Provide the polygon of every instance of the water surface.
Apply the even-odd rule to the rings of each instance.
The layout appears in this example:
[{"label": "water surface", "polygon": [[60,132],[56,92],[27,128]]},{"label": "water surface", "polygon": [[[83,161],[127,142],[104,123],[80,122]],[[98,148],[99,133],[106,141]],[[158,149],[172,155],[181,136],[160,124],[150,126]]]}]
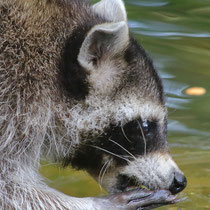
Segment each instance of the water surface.
[{"label": "water surface", "polygon": [[[183,202],[173,206],[163,207],[159,209],[175,209],[179,208],[184,209],[210,209],[210,104],[210,20],[210,0],[126,0],[126,7],[128,12],[129,26],[138,40],[153,58],[155,65],[163,79],[167,98],[167,105],[169,109],[169,128],[168,139],[173,157],[188,178],[188,187],[178,196],[186,198]],[[85,173],[76,171],[69,169],[65,170],[61,169],[57,166],[45,165],[41,170],[43,174],[51,180],[49,184],[55,188],[67,194],[80,197],[87,196],[96,196],[104,194],[94,180]],[[186,88],[195,86],[199,86],[204,87],[208,92],[202,96],[189,96],[185,94]]]}]

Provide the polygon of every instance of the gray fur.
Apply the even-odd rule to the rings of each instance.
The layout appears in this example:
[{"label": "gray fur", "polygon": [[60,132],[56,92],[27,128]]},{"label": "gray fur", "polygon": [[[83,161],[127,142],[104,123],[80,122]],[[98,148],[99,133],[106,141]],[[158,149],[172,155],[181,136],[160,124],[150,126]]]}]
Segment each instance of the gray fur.
[{"label": "gray fur", "polygon": [[[134,65],[130,65],[123,59],[128,43],[121,46],[121,52],[114,53],[111,58],[105,53],[98,64],[89,69],[84,65],[87,71],[91,72],[88,78],[90,88],[88,96],[81,102],[69,97],[61,87],[60,75],[60,63],[65,43],[76,27],[84,24],[87,18],[94,19],[100,23],[105,17],[100,17],[84,0],[0,0],[0,131],[1,135],[0,144],[0,209],[47,209],[104,209],[104,204],[92,198],[77,198],[69,197],[48,187],[38,172],[41,157],[54,161],[60,162],[67,157],[74,158],[76,147],[86,141],[82,137],[90,133],[97,135],[103,132],[111,124],[125,123],[139,116],[146,119],[154,118],[163,123],[167,115],[164,102],[161,98],[163,93],[158,90],[159,81],[155,81],[147,67],[147,62],[143,57],[135,60]],[[135,83],[129,75],[131,71],[137,72],[137,67],[145,70],[144,75]],[[104,179],[105,186],[108,190],[114,186],[108,187],[114,178],[108,172]],[[163,187],[168,188],[165,183],[160,182],[153,188]],[[123,169],[126,174],[130,169],[131,165]],[[178,170],[174,163],[167,166]],[[104,85],[100,86],[97,80],[101,80]],[[109,69],[114,69],[109,76]],[[138,166],[135,161],[133,169]],[[118,0],[121,9],[123,4]],[[121,16],[125,18],[123,10]],[[98,69],[102,69],[99,75]]]}]

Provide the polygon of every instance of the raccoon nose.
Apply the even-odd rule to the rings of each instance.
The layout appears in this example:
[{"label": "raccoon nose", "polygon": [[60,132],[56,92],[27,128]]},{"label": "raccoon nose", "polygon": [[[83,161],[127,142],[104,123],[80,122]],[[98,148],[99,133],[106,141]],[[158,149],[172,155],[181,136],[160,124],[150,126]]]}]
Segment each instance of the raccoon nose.
[{"label": "raccoon nose", "polygon": [[176,194],[183,190],[186,186],[187,185],[187,181],[186,177],[182,174],[178,172],[175,172],[174,177],[174,179],[170,187],[169,186],[169,190],[170,190],[172,194]]}]

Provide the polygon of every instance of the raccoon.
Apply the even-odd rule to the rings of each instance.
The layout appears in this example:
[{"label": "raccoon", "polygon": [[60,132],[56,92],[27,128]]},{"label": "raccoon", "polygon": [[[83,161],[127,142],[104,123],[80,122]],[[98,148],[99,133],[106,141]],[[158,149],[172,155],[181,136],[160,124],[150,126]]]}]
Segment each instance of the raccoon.
[{"label": "raccoon", "polygon": [[[149,56],[129,32],[125,7],[121,0],[104,0],[92,5],[84,0],[0,0],[0,139],[0,209],[13,210],[48,209],[97,210],[105,209],[118,210],[150,209],[163,205],[177,202],[175,195],[186,187],[186,178],[171,158],[167,144],[167,111],[165,104],[162,84]],[[85,170],[97,180],[111,195],[106,197],[96,198],[76,198],[65,195],[47,186],[39,173],[40,159],[56,162],[64,166],[71,166],[77,169]]]}]

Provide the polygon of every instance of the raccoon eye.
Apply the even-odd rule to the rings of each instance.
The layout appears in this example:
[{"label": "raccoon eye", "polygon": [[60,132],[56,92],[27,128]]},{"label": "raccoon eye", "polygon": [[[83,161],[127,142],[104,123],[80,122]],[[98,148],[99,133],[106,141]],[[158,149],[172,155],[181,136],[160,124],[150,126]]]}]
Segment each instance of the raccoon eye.
[{"label": "raccoon eye", "polygon": [[143,129],[145,134],[148,133],[149,133],[150,129],[149,122],[147,121],[143,121],[141,127],[142,125],[142,129]]},{"label": "raccoon eye", "polygon": [[141,124],[141,126],[143,130],[145,135],[149,135],[153,130],[154,132],[154,130],[156,127],[156,122],[147,121],[143,121]]}]

